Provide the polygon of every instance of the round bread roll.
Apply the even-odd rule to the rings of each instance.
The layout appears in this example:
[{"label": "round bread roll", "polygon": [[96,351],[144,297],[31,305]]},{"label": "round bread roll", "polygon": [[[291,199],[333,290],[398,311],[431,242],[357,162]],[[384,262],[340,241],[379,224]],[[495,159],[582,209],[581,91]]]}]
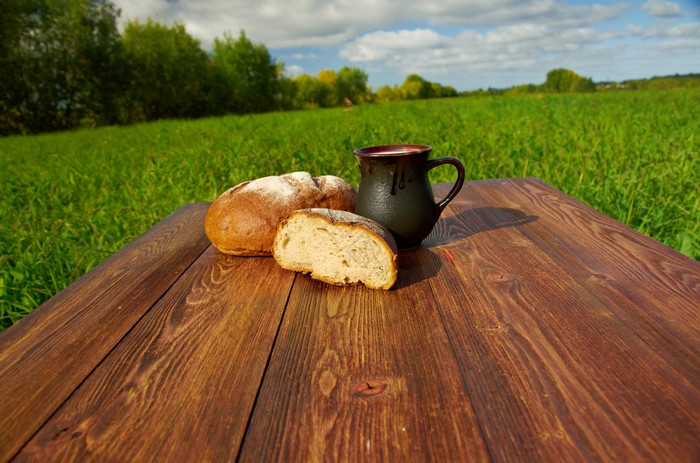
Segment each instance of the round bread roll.
[{"label": "round bread roll", "polygon": [[205,220],[205,233],[215,247],[223,253],[241,256],[271,256],[272,246],[279,222],[291,214],[295,210],[318,207],[354,212],[357,195],[356,191],[350,183],[338,177],[330,175],[313,177],[307,172],[296,172],[277,176],[271,176],[241,183],[226,191],[213,202],[208,211]]},{"label": "round bread roll", "polygon": [[397,245],[390,231],[373,220],[349,212],[318,208],[297,210],[280,223],[274,242],[273,253],[276,262],[285,269],[307,273],[313,278],[335,285],[348,285],[361,283],[372,289],[390,289],[396,281],[398,272],[397,257]]}]

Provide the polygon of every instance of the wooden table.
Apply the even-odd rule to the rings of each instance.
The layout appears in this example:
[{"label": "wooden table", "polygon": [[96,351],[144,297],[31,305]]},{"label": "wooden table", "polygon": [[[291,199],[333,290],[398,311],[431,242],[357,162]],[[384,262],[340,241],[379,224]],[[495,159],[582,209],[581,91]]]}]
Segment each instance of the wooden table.
[{"label": "wooden table", "polygon": [[[361,286],[333,287],[279,268],[271,258],[237,258],[219,254],[204,236],[203,223],[208,204],[187,204],[0,335],[0,460],[33,461],[296,461],[345,460],[370,461],[646,461],[699,462],[700,453],[700,264],[634,231],[537,180],[528,178],[468,182],[421,247],[400,253],[400,277],[392,291],[373,291]],[[450,185],[436,185],[437,197],[444,195]]]}]

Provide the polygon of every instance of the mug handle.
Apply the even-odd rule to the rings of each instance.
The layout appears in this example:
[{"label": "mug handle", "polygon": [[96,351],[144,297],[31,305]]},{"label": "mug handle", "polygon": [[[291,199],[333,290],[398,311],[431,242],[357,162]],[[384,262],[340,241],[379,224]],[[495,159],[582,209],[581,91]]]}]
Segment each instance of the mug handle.
[{"label": "mug handle", "polygon": [[428,160],[426,172],[440,165],[447,164],[452,164],[457,169],[458,177],[453,187],[446,197],[436,205],[438,209],[438,215],[440,215],[449,202],[455,197],[462,187],[464,182],[465,174],[464,166],[460,160],[455,157],[450,156],[429,160]]}]

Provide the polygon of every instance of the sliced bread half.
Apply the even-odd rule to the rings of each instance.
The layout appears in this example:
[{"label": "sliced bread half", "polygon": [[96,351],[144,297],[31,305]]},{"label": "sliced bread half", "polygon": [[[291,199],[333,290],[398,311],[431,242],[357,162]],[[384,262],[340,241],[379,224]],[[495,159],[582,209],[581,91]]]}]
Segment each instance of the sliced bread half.
[{"label": "sliced bread half", "polygon": [[273,246],[273,255],[278,264],[285,269],[307,273],[313,278],[335,285],[347,285],[361,283],[372,289],[390,289],[395,282],[398,274],[397,247],[394,239],[389,230],[374,221],[350,212],[320,208],[297,210],[279,224]]}]

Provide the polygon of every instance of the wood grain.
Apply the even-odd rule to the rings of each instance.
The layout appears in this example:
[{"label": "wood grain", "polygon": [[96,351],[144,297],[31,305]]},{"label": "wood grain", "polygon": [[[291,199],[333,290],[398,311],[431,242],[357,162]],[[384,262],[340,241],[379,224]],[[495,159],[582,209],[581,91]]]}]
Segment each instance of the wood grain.
[{"label": "wood grain", "polygon": [[401,275],[395,290],[373,291],[360,286],[346,288],[332,287],[303,276],[297,278],[243,446],[239,461],[458,461],[487,461],[489,456],[466,390],[463,385],[455,359],[437,311],[438,297],[430,291],[426,276],[440,271],[437,259],[428,266],[419,265],[414,254],[401,255]]},{"label": "wood grain", "polygon": [[[524,204],[531,211],[537,210],[541,217],[530,226],[518,229],[530,240],[605,304],[613,313],[645,340],[668,352],[668,361],[684,363],[686,372],[694,371],[696,377],[700,352],[700,326],[697,309],[700,305],[700,263],[624,225],[535,179],[500,179],[481,183],[480,193],[471,195],[473,202],[479,197],[482,204],[495,202],[509,207],[499,208],[507,211]],[[460,219],[468,219],[479,207],[460,211]],[[443,235],[436,238],[447,242],[455,238]],[[444,222],[453,224],[460,221],[449,218]],[[522,209],[516,212],[521,216],[528,216]]]},{"label": "wood grain", "polygon": [[[490,182],[473,191],[468,202],[454,209],[436,236],[450,236],[451,243],[433,251],[445,258],[440,277],[431,281],[453,301],[445,300],[439,305],[464,375],[495,460],[506,461],[582,461],[595,460],[640,461],[697,461],[699,457],[700,389],[697,357],[691,356],[699,339],[689,334],[698,324],[696,286],[658,282],[658,278],[687,282],[693,279],[695,263],[653,241],[646,253],[662,254],[675,265],[659,265],[666,270],[651,272],[643,290],[634,291],[636,299],[616,298],[594,283],[601,278],[584,264],[591,254],[603,260],[620,253],[620,246],[648,241],[618,223],[532,180]],[[621,312],[666,311],[666,324],[681,330],[675,338],[659,340],[660,329],[638,323],[629,325],[630,317],[620,317]],[[690,313],[695,307],[695,316],[689,320],[693,327],[676,327],[668,306],[657,305],[662,296],[675,297],[681,313]],[[520,207],[518,217],[538,217],[524,224],[504,228],[502,211]],[[634,271],[618,271],[625,263],[633,268],[648,265],[636,255],[626,255],[624,263],[616,262],[616,277],[640,275]],[[620,238],[601,245],[600,238],[590,231],[591,222],[601,229],[616,229]],[[552,201],[574,204],[569,210],[556,206],[556,214],[531,196],[544,193]],[[628,279],[621,283],[630,292],[643,282]],[[528,197],[519,190],[528,188]],[[588,233],[575,233],[588,227]]]},{"label": "wood grain", "polygon": [[[536,179],[495,179],[469,182],[445,210],[434,231],[419,248],[401,252],[399,280],[391,291],[375,291],[362,287],[334,287],[278,268],[273,259],[227,257],[210,248],[202,230],[206,205],[186,206],[0,336],[0,393],[10,401],[0,404],[0,460],[35,461],[319,461],[323,460],[402,461],[700,461],[700,264],[596,211]],[[436,198],[441,199],[452,185],[435,185]]]},{"label": "wood grain", "polygon": [[143,235],[119,251],[0,335],[0,412],[0,461],[8,461],[102,360],[105,356],[210,243],[203,233],[203,219],[209,204],[202,203],[184,206]]},{"label": "wood grain", "polygon": [[[628,322],[633,323],[632,315],[639,318],[634,324],[642,323],[646,329],[662,330],[664,337],[670,336],[691,349],[695,357],[700,356],[700,326],[697,309],[700,305],[700,263],[598,212],[538,181],[509,182],[492,194],[502,200],[515,195],[547,212],[542,214],[543,220],[530,230],[532,239],[580,280],[585,281],[589,287],[596,286],[596,292],[630,301],[635,313],[615,312]],[[695,340],[691,345],[683,341],[688,339]],[[614,309],[619,304],[611,304]]]},{"label": "wood grain", "polygon": [[295,274],[280,269],[271,258],[242,258],[223,255],[212,247],[198,259],[19,454],[17,461],[194,461],[233,461],[237,454]]}]

